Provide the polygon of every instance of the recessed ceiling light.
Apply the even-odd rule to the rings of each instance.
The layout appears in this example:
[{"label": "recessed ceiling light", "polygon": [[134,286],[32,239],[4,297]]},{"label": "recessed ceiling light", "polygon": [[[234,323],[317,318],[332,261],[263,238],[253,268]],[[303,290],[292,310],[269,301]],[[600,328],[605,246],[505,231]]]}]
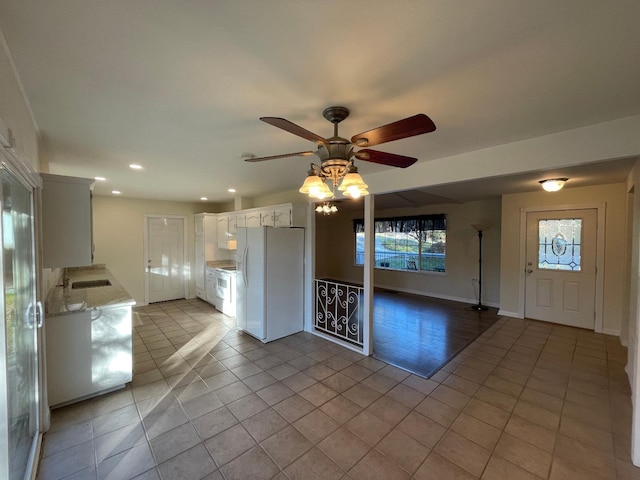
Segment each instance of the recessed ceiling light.
[{"label": "recessed ceiling light", "polygon": [[115,195],[120,195],[121,193],[121,191],[115,190],[114,189],[111,193]]},{"label": "recessed ceiling light", "polygon": [[207,197],[201,197],[200,200],[205,201],[209,200],[208,199]]},{"label": "recessed ceiling light", "polygon": [[106,178],[105,177],[97,176],[93,178],[97,181],[106,181]]},{"label": "recessed ceiling light", "polygon": [[235,193],[236,191],[237,190],[233,188],[229,188],[228,191],[230,193]]},{"label": "recessed ceiling light", "polygon": [[144,168],[141,165],[137,164],[130,164],[129,166],[130,168],[136,170],[140,170]]}]

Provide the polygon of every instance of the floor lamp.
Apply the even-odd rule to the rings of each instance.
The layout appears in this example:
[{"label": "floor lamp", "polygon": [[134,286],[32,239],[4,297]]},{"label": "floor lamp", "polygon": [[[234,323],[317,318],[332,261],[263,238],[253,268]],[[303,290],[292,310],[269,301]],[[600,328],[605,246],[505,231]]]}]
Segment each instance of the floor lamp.
[{"label": "floor lamp", "polygon": [[471,226],[477,231],[479,248],[478,263],[478,303],[470,307],[471,310],[480,311],[484,311],[489,310],[487,306],[482,305],[482,242],[484,225],[479,224],[475,224]]}]

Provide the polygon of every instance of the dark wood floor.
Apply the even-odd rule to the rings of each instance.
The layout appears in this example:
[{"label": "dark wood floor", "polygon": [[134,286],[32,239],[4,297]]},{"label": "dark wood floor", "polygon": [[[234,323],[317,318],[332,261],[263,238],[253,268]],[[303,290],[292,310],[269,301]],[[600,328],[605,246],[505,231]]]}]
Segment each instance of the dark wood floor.
[{"label": "dark wood floor", "polygon": [[374,357],[422,376],[428,378],[499,319],[495,307],[483,312],[471,311],[468,304],[408,294],[377,290],[374,294],[374,303],[373,352]]}]

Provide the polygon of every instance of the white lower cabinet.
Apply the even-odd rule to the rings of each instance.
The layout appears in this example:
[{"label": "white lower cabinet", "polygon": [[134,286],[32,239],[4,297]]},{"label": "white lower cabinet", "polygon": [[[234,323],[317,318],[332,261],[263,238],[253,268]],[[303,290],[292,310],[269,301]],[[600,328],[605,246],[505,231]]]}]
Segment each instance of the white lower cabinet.
[{"label": "white lower cabinet", "polygon": [[196,287],[196,296],[207,301],[205,277],[206,262],[219,259],[217,240],[217,218],[216,214],[203,213],[195,215],[194,219],[195,231],[195,268],[194,275]]}]

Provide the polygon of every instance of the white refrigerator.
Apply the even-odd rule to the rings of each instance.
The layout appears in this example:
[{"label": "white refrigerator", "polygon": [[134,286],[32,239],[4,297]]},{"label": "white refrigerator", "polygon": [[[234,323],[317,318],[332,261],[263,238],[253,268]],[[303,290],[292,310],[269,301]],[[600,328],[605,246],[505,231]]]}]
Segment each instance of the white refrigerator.
[{"label": "white refrigerator", "polygon": [[237,252],[236,289],[237,307],[236,316],[238,328],[266,343],[303,330],[304,288],[304,229],[300,228],[243,227],[237,229]]}]

